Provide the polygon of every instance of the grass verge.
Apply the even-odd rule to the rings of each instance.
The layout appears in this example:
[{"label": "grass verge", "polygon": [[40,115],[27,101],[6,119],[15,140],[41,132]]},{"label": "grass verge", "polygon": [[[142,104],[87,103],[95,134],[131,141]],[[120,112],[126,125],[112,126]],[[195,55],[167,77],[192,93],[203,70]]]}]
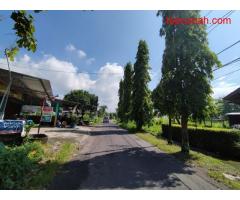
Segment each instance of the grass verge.
[{"label": "grass verge", "polygon": [[219,182],[232,189],[240,189],[240,181],[236,180],[231,180],[225,177],[224,174],[228,174],[234,176],[240,176],[240,162],[228,160],[224,160],[219,158],[212,157],[212,156],[195,151],[191,150],[189,155],[181,154],[181,148],[178,144],[169,145],[165,139],[161,137],[161,126],[156,120],[152,125],[143,127],[143,133],[136,132],[136,128],[135,123],[131,122],[123,124],[124,123],[118,123],[121,127],[126,129],[133,133],[136,133],[137,136],[155,146],[161,150],[171,155],[185,163],[204,168],[206,169],[209,176]]},{"label": "grass verge", "polygon": [[43,146],[45,154],[44,158],[40,164],[36,174],[35,175],[29,183],[28,188],[33,189],[45,189],[51,181],[56,174],[58,169],[67,161],[70,159],[73,154],[74,150],[76,149],[75,144],[67,142],[65,142],[60,145],[59,149],[55,153],[55,150],[49,145],[45,145]]},{"label": "grass verge", "polygon": [[174,145],[168,145],[166,140],[162,138],[158,137],[158,138],[155,136],[149,133],[136,133],[137,136],[155,146],[161,150],[176,157],[178,159],[188,164],[192,164],[207,169],[208,173],[208,175],[217,181],[222,183],[228,187],[232,189],[240,189],[240,181],[227,179],[223,174],[229,174],[235,176],[240,176],[240,168],[238,168],[235,162],[236,167],[226,161],[216,158],[194,151],[190,151],[190,155],[185,155],[181,153],[180,154],[181,149],[178,145],[172,144]]}]

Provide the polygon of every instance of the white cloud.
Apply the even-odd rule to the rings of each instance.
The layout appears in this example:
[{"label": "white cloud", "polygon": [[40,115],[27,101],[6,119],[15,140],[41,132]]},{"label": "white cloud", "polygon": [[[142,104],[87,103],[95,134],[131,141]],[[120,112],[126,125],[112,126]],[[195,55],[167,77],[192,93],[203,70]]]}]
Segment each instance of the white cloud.
[{"label": "white cloud", "polygon": [[[71,90],[76,89],[82,89],[94,93],[99,97],[99,101],[100,105],[107,105],[110,112],[115,111],[117,106],[118,98],[118,92],[119,82],[123,75],[123,67],[115,63],[108,63],[100,68],[95,79],[94,79],[87,74],[78,73],[78,68],[71,63],[66,61],[60,60],[55,57],[51,55],[44,55],[40,61],[35,61],[31,59],[28,55],[24,55],[23,57],[16,59],[11,65],[12,70],[15,71],[43,78],[50,80],[54,95],[59,94],[57,95],[62,96],[67,93]],[[0,59],[0,63],[6,63],[5,59]],[[67,72],[53,72],[48,70],[63,71]],[[6,65],[0,65],[5,66],[6,69]]]},{"label": "white cloud", "polygon": [[31,59],[26,53],[21,59],[23,62],[29,62]]},{"label": "white cloud", "polygon": [[86,63],[87,65],[91,65],[95,60],[95,58],[90,58],[88,59],[87,59]]},{"label": "white cloud", "polygon": [[76,50],[75,46],[71,44],[69,44],[66,46],[66,50],[71,52]]},{"label": "white cloud", "polygon": [[219,78],[218,77],[218,81],[221,81],[225,79],[227,77],[223,76]]},{"label": "white cloud", "polygon": [[224,97],[239,87],[239,85],[232,83],[228,83],[224,81],[221,81],[214,86],[213,87],[213,93],[214,91],[213,96],[215,98],[222,98]]},{"label": "white cloud", "polygon": [[108,63],[100,68],[98,77],[95,83],[92,88],[92,90],[96,95],[100,97],[98,102],[102,105],[107,105],[109,111],[115,111],[118,101],[118,92],[120,79],[122,78],[123,74],[123,67],[119,65],[116,63]]},{"label": "white cloud", "polygon": [[82,50],[78,50],[77,53],[78,53],[78,57],[81,59],[86,58],[87,54]]},{"label": "white cloud", "polygon": [[[68,44],[65,49],[66,49],[66,51],[72,52],[76,54],[80,59],[84,59],[87,58],[87,54],[84,50],[78,49],[72,44]],[[86,62],[88,65],[92,64],[93,61],[94,63],[95,59],[96,58],[89,58],[89,60],[88,58]]]}]

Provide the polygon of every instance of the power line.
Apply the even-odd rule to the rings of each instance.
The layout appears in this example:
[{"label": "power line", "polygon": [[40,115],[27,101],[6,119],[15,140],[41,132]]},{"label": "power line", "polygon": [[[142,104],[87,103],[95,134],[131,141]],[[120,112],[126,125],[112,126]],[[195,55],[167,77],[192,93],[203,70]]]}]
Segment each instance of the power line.
[{"label": "power line", "polygon": [[[82,71],[76,72],[67,71],[57,70],[52,70],[39,68],[35,68],[35,70],[47,71],[52,72],[66,73],[70,73],[89,74],[95,75],[102,74],[123,74],[121,73],[110,73],[102,72],[104,73],[98,72],[80,72]],[[240,40],[231,45],[227,47],[218,53],[216,54],[218,55],[223,52],[229,49],[234,46],[240,42]],[[215,71],[231,64],[235,62],[239,61],[240,58],[236,58],[238,59],[233,60],[219,68],[212,70]],[[224,17],[228,17],[236,11],[230,10],[232,11],[227,12],[226,14],[222,16],[222,18]],[[12,64],[12,67],[19,68],[17,67],[24,68],[28,68],[30,67],[18,66],[13,66]],[[215,27],[212,28],[208,33],[208,34],[216,28],[219,24],[218,25],[217,23]],[[206,15],[206,17],[213,12],[214,11],[209,11]],[[208,29],[213,26],[215,25],[215,24],[212,24],[211,26],[206,29]],[[5,65],[6,67],[6,64],[2,63],[0,63],[1,64]],[[198,54],[197,52],[196,57]]]},{"label": "power line", "polygon": [[[225,15],[224,15],[221,17],[219,18],[224,18],[225,17],[229,14],[233,12],[233,10],[228,11]],[[212,24],[208,27],[206,28],[209,29],[215,25],[217,24]]]},{"label": "power line", "polygon": [[231,61],[230,61],[219,68],[214,69],[213,71],[215,71],[223,68],[227,66],[235,63],[240,61],[240,57],[239,57],[235,59]]},{"label": "power line", "polygon": [[215,78],[216,79],[212,79],[214,80],[212,81],[217,80],[221,78],[225,77],[234,73],[238,71],[240,71],[240,67],[239,69],[235,70],[223,75],[223,76]]},{"label": "power line", "polygon": [[[232,12],[236,12],[232,10],[226,13],[226,14],[222,16],[222,18],[227,16],[228,17],[232,14],[234,13]],[[198,50],[198,51],[195,56],[193,60],[197,57],[201,50]],[[215,27],[212,29],[208,32],[207,31],[208,34],[212,32],[216,27]],[[223,67],[224,67],[232,63],[233,61],[230,63],[228,63],[222,66],[221,68]],[[216,24],[212,24],[211,26],[206,29],[208,29]],[[218,69],[220,69],[220,68],[218,68],[214,70],[213,71],[219,70]],[[183,44],[183,43],[184,42],[180,43]],[[208,15],[210,14],[209,12]],[[219,25],[218,23],[217,25]]]},{"label": "power line", "polygon": [[238,40],[238,41],[225,48],[216,54],[217,55],[218,55],[231,48],[237,44],[240,43],[240,40]]},{"label": "power line", "polygon": [[[236,11],[229,11],[228,13],[221,17],[221,18],[228,17],[234,13]],[[215,28],[217,28],[220,24],[212,24],[214,27],[210,30],[209,29],[208,34],[212,32]],[[208,27],[208,30],[210,27],[212,26]],[[217,25],[215,26],[213,25]]]}]

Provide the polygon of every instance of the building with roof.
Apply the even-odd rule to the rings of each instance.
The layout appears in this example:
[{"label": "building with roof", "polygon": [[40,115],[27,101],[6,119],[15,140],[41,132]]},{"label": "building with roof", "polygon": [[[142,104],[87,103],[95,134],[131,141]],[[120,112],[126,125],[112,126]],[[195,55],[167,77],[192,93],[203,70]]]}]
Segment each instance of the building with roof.
[{"label": "building with roof", "polygon": [[[12,82],[8,99],[6,106],[5,113],[5,119],[14,119],[16,116],[16,114],[20,114],[22,106],[25,105],[41,105],[41,102],[43,98],[47,96],[50,99],[53,95],[51,85],[49,80],[44,79],[37,77],[31,76],[24,74],[15,72],[11,72]],[[9,71],[4,69],[0,69],[0,100],[1,100],[8,85],[10,80],[9,79]]]},{"label": "building with roof", "polygon": [[[223,98],[223,100],[224,100],[240,105],[240,88],[238,88]],[[240,125],[240,112],[234,112],[230,113],[227,113],[226,116],[228,117],[229,123],[229,124],[231,127],[235,125]]]},{"label": "building with roof", "polygon": [[240,105],[240,88],[238,88],[223,98],[223,100],[226,100],[236,104]]}]

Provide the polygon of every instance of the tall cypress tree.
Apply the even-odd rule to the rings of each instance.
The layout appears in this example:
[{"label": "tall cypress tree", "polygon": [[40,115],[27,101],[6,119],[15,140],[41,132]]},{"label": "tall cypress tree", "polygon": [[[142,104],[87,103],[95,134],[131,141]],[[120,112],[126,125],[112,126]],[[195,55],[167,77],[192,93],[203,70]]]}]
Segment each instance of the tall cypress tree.
[{"label": "tall cypress tree", "polygon": [[187,126],[189,117],[197,114],[199,116],[205,109],[208,104],[208,100],[211,93],[211,88],[210,81],[212,78],[212,69],[215,65],[219,66],[221,65],[216,56],[210,49],[209,50],[206,29],[206,25],[191,24],[193,25],[171,25],[166,22],[166,18],[200,18],[200,11],[159,11],[158,14],[162,16],[162,27],[160,31],[160,35],[165,37],[165,50],[163,55],[162,68],[162,74],[163,92],[169,94],[170,100],[173,103],[175,111],[181,116],[182,138],[182,152],[189,153],[189,139],[187,130]]},{"label": "tall cypress tree", "polygon": [[123,121],[127,122],[130,118],[130,116],[132,109],[132,84],[133,72],[132,65],[130,62],[126,64],[124,71],[123,89],[123,102],[122,106],[123,110]]},{"label": "tall cypress tree", "polygon": [[132,117],[136,123],[137,127],[138,130],[142,129],[143,125],[150,122],[152,118],[153,114],[153,108],[151,98],[151,93],[149,89],[148,88],[148,83],[151,79],[148,70],[150,69],[149,64],[149,52],[148,47],[146,41],[140,40],[139,42],[138,49],[136,57],[136,61],[134,65],[133,87],[133,95],[132,110]]},{"label": "tall cypress tree", "polygon": [[123,94],[124,96],[123,92],[124,94],[123,89],[123,80],[121,79],[119,83],[119,87],[118,94],[119,98],[117,112],[118,118],[121,120],[119,121],[123,121]]}]

